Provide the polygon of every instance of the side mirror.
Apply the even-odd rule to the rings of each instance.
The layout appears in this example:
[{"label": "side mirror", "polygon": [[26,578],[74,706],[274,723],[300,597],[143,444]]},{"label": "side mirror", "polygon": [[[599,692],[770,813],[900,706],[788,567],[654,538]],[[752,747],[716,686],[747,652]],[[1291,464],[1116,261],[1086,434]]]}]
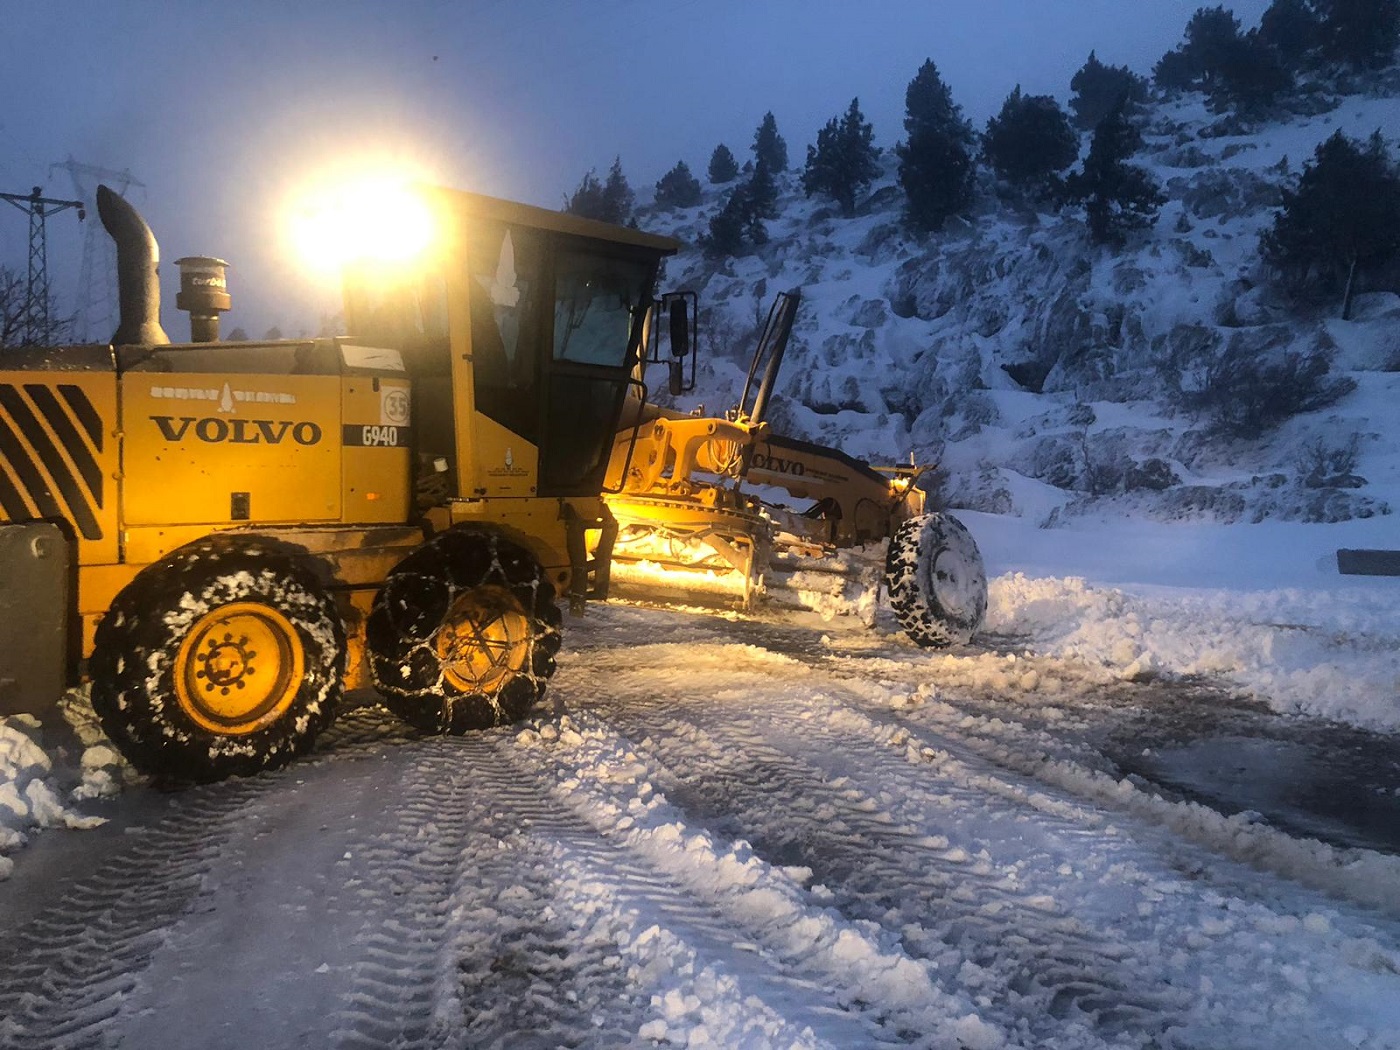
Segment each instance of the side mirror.
[{"label": "side mirror", "polygon": [[[672,357],[678,359],[684,357],[690,350],[690,322],[687,298],[678,295],[669,299],[669,332]],[[673,386],[675,372],[673,367]]]},{"label": "side mirror", "polygon": [[677,358],[670,361],[668,369],[669,373],[669,389],[672,396],[679,396],[686,392],[684,380],[684,366],[681,360]]}]

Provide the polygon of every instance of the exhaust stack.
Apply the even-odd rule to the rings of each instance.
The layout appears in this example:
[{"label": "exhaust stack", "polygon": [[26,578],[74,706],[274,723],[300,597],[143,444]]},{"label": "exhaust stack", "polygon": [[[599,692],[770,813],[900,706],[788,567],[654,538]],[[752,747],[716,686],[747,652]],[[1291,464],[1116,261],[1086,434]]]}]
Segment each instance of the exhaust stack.
[{"label": "exhaust stack", "polygon": [[104,185],[99,185],[96,195],[98,213],[103,225],[116,243],[120,318],[119,327],[111,338],[112,345],[161,345],[171,342],[159,322],[160,294],[157,273],[159,258],[158,244],[150,228],[130,203]]}]

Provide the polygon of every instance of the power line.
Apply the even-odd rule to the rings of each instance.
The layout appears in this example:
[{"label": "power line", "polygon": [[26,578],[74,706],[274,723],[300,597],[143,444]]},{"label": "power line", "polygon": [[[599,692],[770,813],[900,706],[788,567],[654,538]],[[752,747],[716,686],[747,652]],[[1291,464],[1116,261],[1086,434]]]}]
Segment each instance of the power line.
[{"label": "power line", "polygon": [[28,215],[29,225],[28,268],[25,297],[18,326],[19,345],[29,346],[42,345],[52,336],[49,288],[47,268],[47,240],[46,223],[47,217],[71,208],[77,209],[79,221],[85,219],[85,207],[82,201],[42,197],[42,187],[36,186],[29,195],[0,192],[0,200],[7,201]]},{"label": "power line", "polygon": [[[80,265],[74,319],[74,336],[78,343],[105,340],[114,329],[117,298],[115,282],[115,253],[111,238],[101,235],[98,224],[90,224],[86,228]],[[132,187],[144,189],[145,185],[126,168],[120,171],[77,161],[70,155],[65,162],[49,165],[50,177],[57,169],[68,173],[75,195],[89,208],[95,208],[95,187],[102,182],[110,186],[123,198]]]}]

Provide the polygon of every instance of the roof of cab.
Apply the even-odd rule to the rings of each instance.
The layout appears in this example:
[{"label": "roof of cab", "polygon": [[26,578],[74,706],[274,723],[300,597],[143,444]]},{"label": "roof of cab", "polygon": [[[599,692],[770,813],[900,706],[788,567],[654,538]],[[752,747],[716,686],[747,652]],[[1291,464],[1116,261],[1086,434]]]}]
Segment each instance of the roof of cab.
[{"label": "roof of cab", "polygon": [[558,211],[470,192],[439,187],[428,187],[429,191],[448,208],[460,214],[536,228],[559,233],[644,248],[662,255],[676,254],[683,245],[676,239]]}]

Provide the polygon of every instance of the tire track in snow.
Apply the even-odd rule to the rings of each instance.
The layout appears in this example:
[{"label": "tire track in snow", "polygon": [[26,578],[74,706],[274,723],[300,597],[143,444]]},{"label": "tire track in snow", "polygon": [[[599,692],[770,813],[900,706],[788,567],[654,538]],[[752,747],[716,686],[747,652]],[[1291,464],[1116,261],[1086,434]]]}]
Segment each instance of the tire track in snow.
[{"label": "tire track in snow", "polygon": [[[1161,828],[1193,847],[1247,866],[1257,873],[1288,880],[1337,899],[1377,910],[1393,918],[1400,917],[1394,886],[1400,882],[1400,857],[1365,849],[1334,846],[1254,822],[1250,816],[1227,816],[1202,803],[1170,800],[1137,781],[1120,776],[1114,764],[1097,752],[1074,754],[1059,738],[1001,716],[970,712],[960,692],[931,688],[916,664],[896,673],[910,685],[910,702],[897,709],[870,699],[868,686],[858,686],[852,705],[872,717],[905,727],[923,746],[991,764],[1016,775],[1028,777],[1093,807]],[[1258,896],[1259,886],[1234,878],[1227,883],[1232,894]],[[856,684],[863,679],[848,668],[824,667],[831,678]]]},{"label": "tire track in snow", "polygon": [[[618,963],[610,945],[592,944],[582,951],[573,943],[567,924],[553,911],[555,871],[541,860],[514,802],[531,794],[531,785],[511,788],[495,755],[495,735],[419,740],[411,769],[396,786],[397,824],[361,849],[360,862],[369,868],[355,889],[367,914],[375,915],[358,937],[362,956],[333,1032],[335,1046],[412,1048],[469,1045],[569,1046],[595,1038],[595,1045],[626,1045],[635,1035],[639,1006],[631,1003],[625,984],[607,979]],[[598,1005],[590,1001],[600,987],[610,987],[612,1001],[623,1006],[607,1024],[598,1024]]]},{"label": "tire track in snow", "polygon": [[[951,707],[933,735],[906,725],[908,692],[897,683],[865,680],[831,684],[753,647],[688,652],[685,673],[659,689],[655,671],[630,681],[630,670],[665,662],[659,653],[595,654],[568,687],[638,740],[638,751],[658,755],[647,775],[683,803],[696,791],[695,811],[722,835],[751,837],[749,819],[767,839],[759,846],[773,863],[803,862],[827,848],[829,827],[803,837],[791,826],[842,819],[840,810],[814,808],[803,797],[815,790],[799,777],[772,789],[765,805],[747,781],[761,781],[774,758],[763,745],[792,758],[812,776],[832,782],[880,815],[877,824],[946,830],[927,816],[960,828],[966,859],[1004,877],[1015,899],[1049,904],[1083,929],[1105,928],[1107,941],[1127,946],[1124,969],[1138,972],[1137,988],[1163,989],[1162,1009],[1145,1026],[1127,1013],[1116,1019],[1126,1040],[1152,1039],[1166,1025],[1165,1038],[1195,1042],[1228,1031],[1235,1046],[1266,1046],[1305,1033],[1310,1046],[1350,1046],[1340,1034],[1354,1016],[1334,995],[1328,964],[1363,981],[1395,971],[1394,932],[1354,913],[1337,915],[1322,897],[1284,882],[1236,900],[1226,887],[1249,876],[1228,861],[1162,831],[1162,819],[1142,821],[1117,796],[1098,806],[1092,796],[1036,775],[1045,757],[1020,753],[1018,735],[999,740],[991,724],[975,721],[989,738],[962,739],[965,717]],[[904,935],[917,932],[924,920],[905,921],[914,905],[901,900],[882,922]],[[711,765],[748,795],[726,821],[725,787],[712,785]],[[668,747],[675,749],[684,777],[665,767]],[[702,795],[707,785],[720,801],[710,811]],[[1125,783],[1118,791],[1146,800],[1146,794]],[[1022,757],[1031,765],[1024,775],[1011,768]],[[695,766],[685,767],[686,753],[695,752]],[[641,710],[645,726],[627,720]],[[986,896],[979,887],[966,906]],[[1314,953],[1332,963],[1309,962]]]},{"label": "tire track in snow", "polygon": [[[1012,885],[987,859],[900,820],[874,798],[808,760],[819,749],[800,741],[785,751],[772,726],[758,724],[761,716],[743,717],[728,705],[723,726],[704,716],[703,708],[725,698],[672,698],[597,705],[605,716],[655,757],[673,779],[667,792],[675,802],[722,833],[747,839],[774,864],[799,864],[812,869],[818,882],[836,892],[835,904],[853,919],[877,923],[894,933],[913,956],[956,971],[954,979],[971,1002],[984,997],[1005,1005],[993,1017],[1006,1028],[1026,1032],[1032,1041],[1081,1037],[1081,1018],[1111,1038],[1126,1032],[1156,1034],[1177,1023],[1187,1000],[1180,992],[1160,989],[1156,976],[1137,964],[1131,947],[1090,929],[1051,902]],[[949,808],[987,807],[983,789],[944,783],[939,787],[956,795]],[[1004,804],[991,811],[995,819],[1008,820]],[[1070,824],[1065,832],[1082,836],[1086,831]]]},{"label": "tire track in snow", "polygon": [[[758,960],[738,977],[732,972],[734,930],[653,870],[599,836],[596,830],[561,807],[544,780],[505,759],[498,735],[420,741],[421,755],[401,788],[405,800],[399,829],[381,835],[365,852],[370,872],[360,888],[365,906],[383,914],[363,932],[364,956],[335,1027],[335,1044],[342,1047],[535,1046],[653,1046],[644,1033],[702,1024],[730,1035],[760,1034],[786,1046],[823,1046],[804,1021],[809,999],[827,997]],[[844,1035],[859,1034],[863,1043],[876,1043],[863,1028],[816,1011],[815,1019]]]},{"label": "tire track in snow", "polygon": [[340,727],[324,735],[315,753],[285,769],[210,785],[190,787],[168,795],[169,813],[128,831],[126,839],[92,874],[63,889],[62,896],[0,942],[0,1046],[8,1050],[49,1050],[108,1045],[125,1025],[127,1008],[142,994],[143,976],[157,953],[169,945],[173,930],[192,913],[215,905],[200,903],[211,894],[208,883],[229,843],[245,830],[262,804],[280,805],[290,782],[312,767],[373,752],[382,739],[403,736],[382,713],[366,708],[339,720]]},{"label": "tire track in snow", "polygon": [[[835,1001],[872,1018],[880,1030],[879,1040],[914,1046],[989,1048],[1017,1042],[1017,1037],[988,1023],[969,999],[946,992],[931,967],[906,955],[896,938],[872,923],[850,920],[830,907],[831,894],[801,888],[811,870],[778,868],[754,854],[746,842],[725,843],[705,831],[688,830],[679,811],[650,787],[657,769],[644,766],[629,742],[592,715],[583,715],[582,733],[571,718],[559,728],[549,723],[521,734],[526,754],[545,768],[557,767],[558,795],[603,833],[665,872],[715,908],[739,936],[753,942],[796,974],[829,990]],[[1098,1048],[1104,1044],[1086,1033],[1083,1038],[1059,1045]],[[839,1046],[869,1046],[870,1040],[835,1039]]]},{"label": "tire track in snow", "polygon": [[[834,626],[823,629],[790,624],[716,618],[684,625],[703,645],[733,643],[744,648],[759,647],[830,679],[850,682],[861,710],[889,709],[895,705],[872,697],[872,682],[878,682],[892,701],[900,688],[910,700],[895,716],[929,746],[997,767],[1078,799],[1107,817],[1117,814],[1168,830],[1184,843],[1323,893],[1400,919],[1394,887],[1400,880],[1400,856],[1327,844],[1254,822],[1248,814],[1229,817],[1201,803],[1164,799],[1149,786],[1121,776],[1114,763],[1089,745],[1006,717],[1006,706],[981,698],[990,689],[1024,690],[1023,677],[1029,673],[1044,681],[1051,673],[1075,691],[1091,689],[1130,709],[1136,687],[1092,666],[1041,658],[1027,660],[975,646],[952,652],[915,650],[896,639],[887,644],[862,645],[858,656],[833,651],[823,640],[826,633],[841,634]],[[1230,892],[1248,896],[1255,891],[1238,878],[1230,883]],[[595,668],[608,661],[589,655]],[[1073,720],[1073,707],[1057,709]],[[1045,701],[1056,705],[1058,693]]]},{"label": "tire track in snow", "polygon": [[245,807],[280,786],[283,775],[272,774],[189,790],[180,796],[178,809],[138,836],[90,878],[72,888],[62,899],[18,930],[0,950],[0,1045],[10,1050],[54,1050],[105,1045],[110,1029],[153,955],[165,942],[166,930],[194,906],[221,844],[232,835]]},{"label": "tire track in snow", "polygon": [[[701,1025],[716,1045],[845,1046],[879,1042],[856,1018],[843,1017],[820,987],[795,978],[755,949],[735,953],[735,927],[656,869],[562,805],[541,772],[516,760],[515,748],[501,748],[481,758],[500,788],[496,801],[504,817],[517,829],[503,851],[525,854],[507,865],[518,879],[522,870],[530,875],[517,897],[532,901],[527,913],[537,922],[541,901],[554,926],[561,922],[568,927],[548,953],[569,956],[555,965],[570,979],[528,999],[501,997],[488,980],[481,990],[497,1016],[493,1025],[471,1027],[472,1045],[516,1044],[521,1028],[534,1029],[539,1046],[650,1046],[667,1031],[669,1042]],[[552,1021],[562,1002],[579,1003],[594,1026],[580,1042],[566,1041],[567,1031]],[[628,1040],[617,1023],[609,1025],[608,998],[629,994],[635,1009]],[[513,926],[522,918],[518,915],[492,923],[491,939],[509,944],[515,972],[535,969],[515,961]],[[812,1033],[812,1022],[836,1034],[830,1045]],[[490,913],[500,908],[500,902],[473,900]],[[538,1032],[543,1017],[547,1031]]]},{"label": "tire track in snow", "polygon": [[446,900],[455,876],[471,807],[464,771],[434,753],[433,741],[412,745],[426,752],[415,756],[406,776],[397,780],[393,794],[385,793],[397,812],[393,826],[359,848],[358,866],[368,870],[348,883],[370,920],[355,939],[361,956],[354,964],[352,987],[334,1021],[332,1045],[350,1047],[429,1046],[434,1021],[444,1000],[451,1004],[451,992],[445,989]]},{"label": "tire track in snow", "polygon": [[[1034,807],[1033,834],[1004,841],[1000,862],[1025,893],[1046,893],[1092,928],[1109,930],[1168,987],[1189,991],[1189,1009],[1180,1015],[1187,1026],[1171,1034],[1191,1045],[1205,1038],[1237,1046],[1274,1046],[1281,1039],[1301,1045],[1347,1047],[1366,1043],[1365,1027],[1354,1024],[1355,1010],[1332,997],[1338,980],[1370,981],[1377,974],[1395,974],[1400,963],[1395,929],[1371,916],[1335,911],[1319,894],[1258,875],[1151,826],[1143,827],[1133,815],[1110,822],[1077,800],[1032,779],[1022,787],[1021,805]],[[799,711],[771,711],[779,739],[800,741],[798,754],[837,754],[866,792],[877,795],[902,778],[907,790],[879,798],[897,818],[919,821],[925,811],[936,811],[947,781],[972,791],[991,780],[997,795],[1014,799],[1015,778],[986,772],[922,741],[903,725],[905,710],[867,709],[838,685],[834,691],[812,693]],[[1069,840],[1078,824],[1090,830],[1089,851]],[[1394,1033],[1383,1027],[1374,1034],[1383,1046]],[[925,770],[910,778],[910,763]]]}]

